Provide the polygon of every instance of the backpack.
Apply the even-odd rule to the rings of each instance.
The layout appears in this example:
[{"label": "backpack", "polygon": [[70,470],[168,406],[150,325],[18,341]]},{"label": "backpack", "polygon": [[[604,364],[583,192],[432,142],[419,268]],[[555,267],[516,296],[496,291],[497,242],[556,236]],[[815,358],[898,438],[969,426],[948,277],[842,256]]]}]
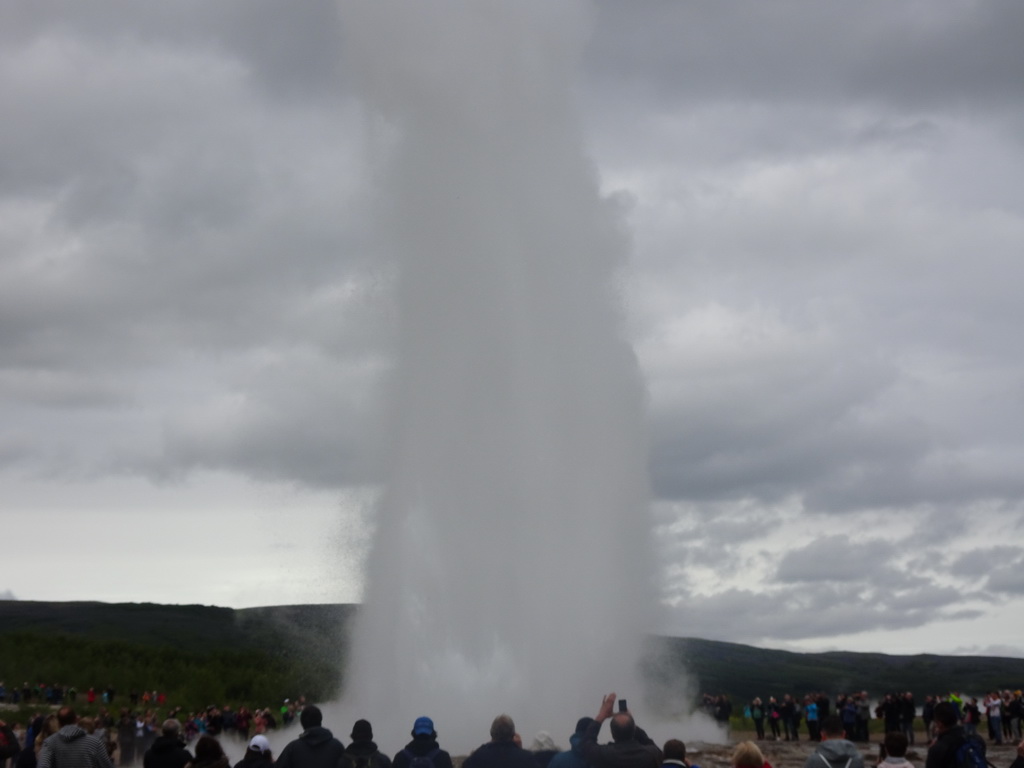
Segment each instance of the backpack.
[{"label": "backpack", "polygon": [[955,752],[955,762],[956,768],[988,768],[987,760],[985,755],[986,751],[984,742],[976,736],[968,736]]},{"label": "backpack", "polygon": [[402,751],[409,759],[409,768],[434,768],[434,758],[441,752],[440,748],[436,748],[427,754],[418,756],[414,754],[407,748]]},{"label": "backpack", "polygon": [[[824,755],[819,752],[814,752],[825,764],[829,768],[834,768],[832,764]],[[853,758],[849,757],[844,767],[845,768],[850,768],[851,763]]]},{"label": "backpack", "polygon": [[380,754],[378,750],[377,752],[354,755],[348,754],[347,756],[351,766],[354,768],[376,768],[380,762]]}]

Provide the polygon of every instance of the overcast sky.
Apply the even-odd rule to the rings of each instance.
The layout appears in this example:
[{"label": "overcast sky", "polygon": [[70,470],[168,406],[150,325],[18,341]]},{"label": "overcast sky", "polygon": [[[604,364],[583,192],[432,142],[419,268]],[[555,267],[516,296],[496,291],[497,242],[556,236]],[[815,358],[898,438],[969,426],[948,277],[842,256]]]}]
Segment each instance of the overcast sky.
[{"label": "overcast sky", "polygon": [[[1024,654],[1018,620],[1024,608],[1024,51],[1024,4],[1015,1],[804,2],[601,2],[595,5],[577,88],[581,122],[604,192],[626,208],[632,257],[620,280],[628,327],[649,391],[653,512],[663,565],[667,632],[785,648]],[[236,606],[358,600],[377,484],[381,382],[391,362],[394,316],[389,276],[373,255],[365,186],[387,137],[358,101],[346,59],[342,18],[333,3],[235,0],[150,3],[13,0],[0,6],[0,493],[5,542],[0,591],[18,599],[180,602]]]}]

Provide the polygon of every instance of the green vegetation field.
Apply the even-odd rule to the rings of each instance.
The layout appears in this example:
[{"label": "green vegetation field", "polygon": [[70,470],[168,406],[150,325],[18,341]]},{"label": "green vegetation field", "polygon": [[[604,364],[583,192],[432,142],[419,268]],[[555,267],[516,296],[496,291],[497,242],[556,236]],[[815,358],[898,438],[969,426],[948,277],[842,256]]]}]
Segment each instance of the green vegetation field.
[{"label": "green vegetation field", "polygon": [[[342,687],[347,631],[357,607],[350,605],[284,606],[238,610],[206,606],[0,601],[0,677],[11,690],[23,682],[74,685],[82,695],[90,685],[98,689],[111,685],[119,694],[113,705],[126,705],[129,690],[158,690],[168,694],[168,705],[197,709],[209,704],[267,706],[301,694],[313,700],[328,700]],[[997,688],[1024,688],[1024,659],[925,655],[897,656],[843,652],[800,654],[692,638],[652,637],[646,671],[650,680],[663,688],[677,687],[693,698],[704,692],[729,695],[742,713],[742,703],[755,697],[822,690],[830,694],[865,689],[874,695],[893,690],[910,690],[920,695],[956,690],[980,692]]]}]

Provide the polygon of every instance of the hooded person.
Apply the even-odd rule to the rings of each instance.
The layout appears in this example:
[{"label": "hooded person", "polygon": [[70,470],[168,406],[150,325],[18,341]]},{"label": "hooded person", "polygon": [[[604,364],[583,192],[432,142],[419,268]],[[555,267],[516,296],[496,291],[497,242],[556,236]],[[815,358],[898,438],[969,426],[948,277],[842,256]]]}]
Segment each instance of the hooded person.
[{"label": "hooded person", "polygon": [[805,761],[804,768],[864,768],[864,761],[863,756],[855,744],[846,739],[842,720],[838,716],[832,715],[822,721],[821,730],[821,736],[822,740],[815,750]]},{"label": "hooded person", "polygon": [[144,753],[143,762],[143,768],[181,768],[193,762],[192,754],[185,748],[181,735],[181,723],[176,719],[170,718],[163,722],[161,728],[161,735],[154,740],[153,745]]},{"label": "hooded person", "polygon": [[590,717],[582,717],[577,722],[574,733],[570,737],[570,749],[556,754],[549,763],[548,768],[587,768],[588,764],[583,756],[582,747],[583,736],[594,719]]},{"label": "hooded person", "polygon": [[430,717],[423,716],[416,719],[411,734],[413,738],[402,751],[396,754],[393,760],[393,768],[453,768],[450,754],[439,747],[433,722]]},{"label": "hooded person", "polygon": [[377,744],[373,741],[373,732],[371,723],[363,718],[355,722],[350,735],[352,740],[345,750],[345,768],[391,768],[392,762],[387,755],[379,751]]},{"label": "hooded person", "polygon": [[42,743],[37,762],[37,768],[113,768],[105,746],[101,740],[88,734],[77,725],[77,714],[69,707],[62,707],[57,714],[58,731],[45,739]]},{"label": "hooded person", "polygon": [[217,738],[208,734],[200,737],[195,746],[195,760],[192,764],[193,768],[227,768],[230,764]]},{"label": "hooded person", "polygon": [[308,704],[300,713],[300,721],[303,731],[299,737],[286,745],[280,754],[275,764],[279,768],[337,768],[338,761],[343,759],[345,750],[344,746],[338,739],[334,738],[332,732],[322,726],[322,714],[318,707]]},{"label": "hooded person", "polygon": [[272,754],[270,744],[266,737],[261,734],[257,734],[250,739],[245,754],[242,759],[235,764],[234,768],[270,768],[274,763]]}]

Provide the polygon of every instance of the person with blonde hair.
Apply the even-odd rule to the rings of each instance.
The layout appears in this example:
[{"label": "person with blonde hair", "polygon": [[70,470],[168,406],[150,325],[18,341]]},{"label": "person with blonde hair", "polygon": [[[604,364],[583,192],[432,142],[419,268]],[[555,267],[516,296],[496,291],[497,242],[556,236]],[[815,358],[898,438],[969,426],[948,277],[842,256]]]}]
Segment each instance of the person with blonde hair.
[{"label": "person with blonde hair", "polygon": [[771,768],[770,764],[766,761],[762,752],[754,742],[748,740],[738,744],[733,754],[732,761],[733,768]]}]

